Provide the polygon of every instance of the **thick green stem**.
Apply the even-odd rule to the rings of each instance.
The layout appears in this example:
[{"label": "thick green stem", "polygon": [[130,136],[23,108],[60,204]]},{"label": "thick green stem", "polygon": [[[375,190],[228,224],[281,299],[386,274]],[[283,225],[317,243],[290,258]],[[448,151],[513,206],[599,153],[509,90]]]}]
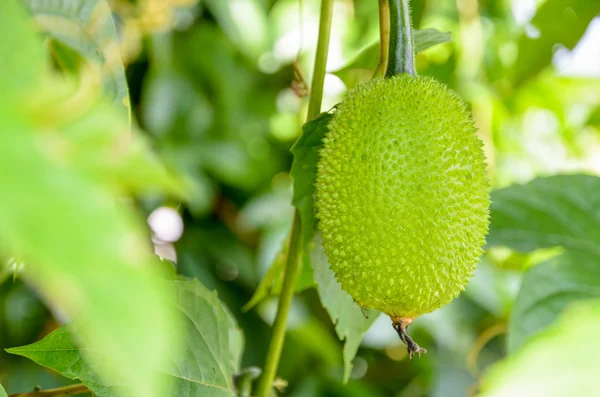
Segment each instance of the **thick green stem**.
[{"label": "thick green stem", "polygon": [[398,74],[405,73],[416,76],[415,59],[411,19],[409,5],[409,0],[389,0],[390,20],[390,32],[389,49],[388,64],[385,77],[391,77]]},{"label": "thick green stem", "polygon": [[[301,252],[301,238],[302,232],[300,216],[297,210],[294,216],[283,283],[281,288],[276,316],[273,328],[273,332],[266,358],[263,375],[260,380],[256,397],[267,397],[271,390],[276,374],[284,342],[288,316],[294,292],[294,288],[300,272],[299,259]],[[334,0],[322,0],[319,33],[311,90],[308,109],[307,120],[312,120],[320,113],[328,53]]]}]

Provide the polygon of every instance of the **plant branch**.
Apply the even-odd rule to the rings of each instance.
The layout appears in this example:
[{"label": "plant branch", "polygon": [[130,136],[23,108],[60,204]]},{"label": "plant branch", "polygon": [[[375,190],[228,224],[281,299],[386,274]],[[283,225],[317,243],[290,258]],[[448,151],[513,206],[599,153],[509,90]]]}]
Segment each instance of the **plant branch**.
[{"label": "plant branch", "polygon": [[59,388],[43,390],[36,390],[29,392],[12,394],[8,397],[59,397],[64,396],[77,395],[86,393],[90,392],[88,388],[82,384],[77,384]]},{"label": "plant branch", "polygon": [[285,272],[278,303],[277,313],[273,327],[273,333],[271,338],[264,369],[263,375],[260,379],[257,395],[259,397],[266,397],[270,395],[271,388],[275,378],[284,341],[288,315],[292,300],[296,281],[300,272],[299,259],[301,240],[301,224],[298,212],[296,211],[293,221]]},{"label": "plant branch", "polygon": [[398,74],[405,73],[416,76],[415,59],[411,19],[409,5],[409,0],[389,0],[390,20],[390,30],[389,51],[388,64],[386,73],[386,77],[391,77]]},{"label": "plant branch", "polygon": [[326,71],[326,65],[328,56],[331,28],[331,23],[333,15],[333,0],[322,0],[321,5],[321,10],[319,32],[315,62],[313,72],[313,76],[308,108],[307,121],[314,119],[320,112],[322,102],[323,88]]},{"label": "plant branch", "polygon": [[[300,272],[299,259],[301,253],[302,231],[300,216],[296,209],[294,216],[283,282],[280,292],[277,313],[273,327],[273,332],[266,358],[263,375],[260,380],[256,396],[261,397],[269,396],[277,371],[284,342],[288,316],[294,292],[294,288]],[[307,120],[312,120],[320,113],[329,47],[334,0],[322,0],[318,40],[307,116]]]}]

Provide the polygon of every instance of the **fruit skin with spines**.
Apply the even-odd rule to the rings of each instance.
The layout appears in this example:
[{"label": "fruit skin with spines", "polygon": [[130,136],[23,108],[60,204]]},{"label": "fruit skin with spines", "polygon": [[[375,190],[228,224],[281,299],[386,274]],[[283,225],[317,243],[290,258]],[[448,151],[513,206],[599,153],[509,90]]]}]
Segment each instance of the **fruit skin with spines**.
[{"label": "fruit skin with spines", "polygon": [[342,286],[360,306],[377,309],[387,314],[394,320],[411,319],[442,307],[460,294],[475,270],[484,245],[489,223],[489,184],[482,141],[477,137],[474,123],[465,105],[452,90],[432,78],[403,74],[384,79],[374,79],[349,91],[335,112],[321,149],[316,181],[316,209],[324,248],[332,268]]}]

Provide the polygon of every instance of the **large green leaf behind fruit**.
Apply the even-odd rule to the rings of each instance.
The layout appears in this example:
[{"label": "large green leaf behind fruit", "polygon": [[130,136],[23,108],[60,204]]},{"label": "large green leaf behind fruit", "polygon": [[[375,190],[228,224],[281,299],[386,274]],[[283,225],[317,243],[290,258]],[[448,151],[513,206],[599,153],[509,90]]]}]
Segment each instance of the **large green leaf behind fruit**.
[{"label": "large green leaf behind fruit", "polygon": [[523,252],[558,246],[563,248],[563,253],[531,268],[526,273],[510,319],[508,334],[508,347],[511,354],[491,369],[482,382],[482,396],[505,396],[550,397],[568,395],[589,396],[596,395],[597,374],[600,369],[600,352],[596,350],[597,336],[600,331],[600,230],[600,178],[589,175],[558,175],[538,179],[523,185],[515,185],[492,193],[492,217],[488,246],[504,246]]},{"label": "large green leaf behind fruit", "polygon": [[600,229],[600,178],[589,175],[558,175],[537,179],[524,185],[516,185],[492,192],[491,223],[487,246],[505,246],[521,252],[528,252],[538,249],[560,246],[565,249],[565,253],[528,270],[525,276],[510,319],[508,338],[509,350],[513,351],[528,338],[553,322],[563,308],[573,301],[600,296]]}]

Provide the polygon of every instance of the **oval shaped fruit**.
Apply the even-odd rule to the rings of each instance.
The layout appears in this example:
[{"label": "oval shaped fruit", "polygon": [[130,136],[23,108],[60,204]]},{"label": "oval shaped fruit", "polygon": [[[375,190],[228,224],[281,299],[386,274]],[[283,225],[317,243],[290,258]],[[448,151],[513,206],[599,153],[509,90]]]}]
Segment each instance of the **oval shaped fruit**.
[{"label": "oval shaped fruit", "polygon": [[459,295],[473,273],[482,251],[489,222],[489,186],[482,143],[476,135],[476,129],[464,103],[447,87],[432,78],[402,74],[388,79],[374,79],[351,90],[336,110],[323,142],[316,179],[316,208],[325,251],[338,280],[360,306],[373,308],[386,313],[393,319],[410,319],[443,306]]}]

